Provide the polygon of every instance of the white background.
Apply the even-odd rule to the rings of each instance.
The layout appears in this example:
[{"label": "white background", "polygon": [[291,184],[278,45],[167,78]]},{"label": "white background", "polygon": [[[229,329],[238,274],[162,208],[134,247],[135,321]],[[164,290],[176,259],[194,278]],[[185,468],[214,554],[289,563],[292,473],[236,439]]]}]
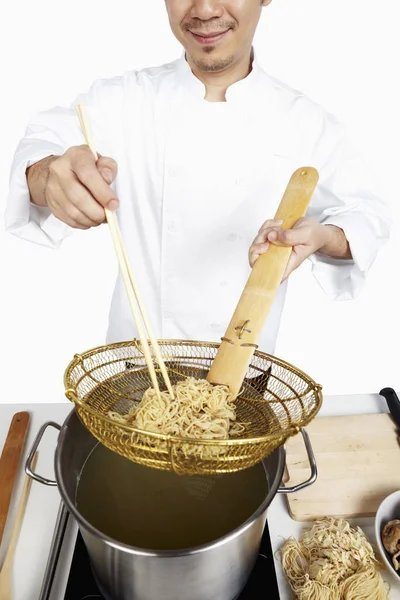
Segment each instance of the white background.
[{"label": "white background", "polygon": [[[354,302],[329,302],[310,274],[308,263],[292,276],[276,354],[303,369],[323,385],[326,394],[377,392],[384,386],[400,387],[397,345],[399,336],[398,261],[400,254],[398,183],[400,130],[398,68],[400,50],[396,1],[390,0],[276,0],[264,11],[255,40],[259,61],[268,72],[309,95],[350,127],[351,133],[380,180],[395,220],[391,238],[375,263],[362,293]],[[162,64],[178,57],[182,50],[170,31],[163,0],[113,0],[71,0],[67,2],[15,0],[2,9],[3,26],[0,41],[2,92],[0,97],[2,121],[0,151],[0,194],[3,212],[8,192],[9,167],[17,144],[34,112],[57,105],[67,105],[97,78],[117,75],[128,70]],[[109,305],[117,268],[107,227],[77,233],[55,252],[8,235],[0,228],[0,283],[1,389],[0,402],[64,401],[63,372],[74,353],[105,343]]]}]

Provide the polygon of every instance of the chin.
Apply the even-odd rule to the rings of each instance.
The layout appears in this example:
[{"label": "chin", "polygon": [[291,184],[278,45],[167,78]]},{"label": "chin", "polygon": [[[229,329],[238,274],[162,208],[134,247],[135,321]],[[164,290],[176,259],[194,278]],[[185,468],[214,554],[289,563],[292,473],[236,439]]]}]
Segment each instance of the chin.
[{"label": "chin", "polygon": [[229,67],[234,61],[234,56],[230,54],[216,52],[213,47],[204,47],[202,52],[192,53],[188,52],[192,60],[197,67],[198,68],[204,71],[213,72],[221,71]]}]

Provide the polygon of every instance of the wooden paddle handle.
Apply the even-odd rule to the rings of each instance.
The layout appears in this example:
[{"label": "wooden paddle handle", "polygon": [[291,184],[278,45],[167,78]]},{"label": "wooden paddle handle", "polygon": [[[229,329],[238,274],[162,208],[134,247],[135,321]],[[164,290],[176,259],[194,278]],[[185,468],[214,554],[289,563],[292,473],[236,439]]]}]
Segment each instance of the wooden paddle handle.
[{"label": "wooden paddle handle", "polygon": [[[282,280],[292,249],[291,247],[280,247],[272,244],[267,252],[259,257],[254,265],[233,316],[224,336],[207,378],[211,383],[228,385],[232,394],[235,398],[241,387],[252,357],[257,346],[258,338]],[[283,221],[282,228],[289,229],[293,227],[298,220],[304,216],[319,178],[318,172],[313,167],[302,167],[293,173],[277,211],[274,219]]]},{"label": "wooden paddle handle", "polygon": [[11,422],[6,441],[4,445],[0,461],[0,544],[2,539],[6,523],[15,480],[18,470],[21,456],[24,445],[29,424],[30,416],[28,412],[20,412],[15,414]]},{"label": "wooden paddle handle", "polygon": [[[4,560],[0,574],[0,596],[1,600],[12,600],[12,577],[13,563],[19,535],[21,528],[29,496],[32,480],[27,474],[24,479],[24,483],[14,522],[12,529],[11,537]],[[37,457],[37,452],[32,459],[32,468],[35,468]]]}]

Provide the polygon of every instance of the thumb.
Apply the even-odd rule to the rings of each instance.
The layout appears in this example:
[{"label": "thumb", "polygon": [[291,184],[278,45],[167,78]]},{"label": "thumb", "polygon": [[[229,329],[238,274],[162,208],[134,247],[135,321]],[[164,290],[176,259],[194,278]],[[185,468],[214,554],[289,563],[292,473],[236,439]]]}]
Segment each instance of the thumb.
[{"label": "thumb", "polygon": [[99,155],[96,165],[99,171],[103,177],[106,182],[110,185],[116,178],[118,170],[117,164],[112,158]]},{"label": "thumb", "polygon": [[309,235],[307,228],[298,227],[297,229],[296,227],[292,229],[275,229],[271,231],[268,235],[268,240],[276,245],[281,246],[294,246],[307,243]]}]

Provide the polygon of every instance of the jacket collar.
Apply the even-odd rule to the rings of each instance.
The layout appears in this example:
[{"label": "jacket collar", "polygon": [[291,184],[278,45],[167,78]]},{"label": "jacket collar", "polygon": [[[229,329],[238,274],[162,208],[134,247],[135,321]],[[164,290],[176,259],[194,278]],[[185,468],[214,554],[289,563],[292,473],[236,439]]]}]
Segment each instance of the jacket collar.
[{"label": "jacket collar", "polygon": [[[253,47],[252,52],[252,69],[248,75],[243,79],[236,82],[229,87],[226,93],[226,102],[236,102],[247,101],[253,97],[256,92],[256,85],[259,79],[262,70],[259,65],[257,59],[256,54]],[[178,82],[193,96],[204,101],[205,95],[205,86],[193,73],[186,59],[185,50],[177,63]]]}]

